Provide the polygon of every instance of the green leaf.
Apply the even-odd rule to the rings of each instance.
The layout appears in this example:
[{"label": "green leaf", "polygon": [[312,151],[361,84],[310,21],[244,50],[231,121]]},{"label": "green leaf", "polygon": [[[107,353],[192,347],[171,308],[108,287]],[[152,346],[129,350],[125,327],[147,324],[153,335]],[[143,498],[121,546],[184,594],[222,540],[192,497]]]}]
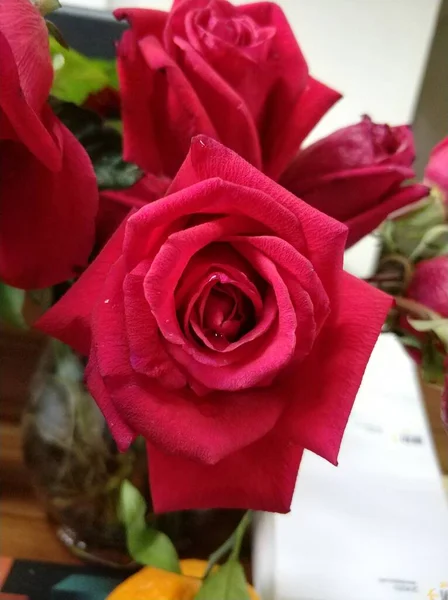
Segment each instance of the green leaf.
[{"label": "green leaf", "polygon": [[54,71],[54,79],[51,94],[62,101],[71,102],[81,106],[90,94],[98,92],[106,87],[118,89],[118,79],[115,60],[90,59],[73,49],[69,49],[60,44],[55,37],[50,37],[50,51],[52,55]]},{"label": "green leaf", "polygon": [[247,583],[243,569],[240,563],[234,560],[229,560],[215,573],[210,574],[204,581],[199,591],[195,597],[195,600],[250,600]]},{"label": "green leaf", "polygon": [[141,178],[143,173],[135,164],[125,162],[122,158],[122,138],[120,132],[114,127],[109,126],[95,113],[77,106],[75,104],[53,100],[52,105],[56,114],[81,143],[88,153],[93,165],[96,175],[99,189],[121,189],[130,187]]},{"label": "green leaf", "polygon": [[119,507],[119,517],[125,528],[128,551],[133,559],[140,564],[155,567],[180,574],[180,568],[177,553],[169,537],[146,524],[145,516],[147,509],[145,500],[136,487],[132,485],[129,481],[125,480],[121,485]]},{"label": "green leaf", "polygon": [[26,325],[22,312],[25,298],[25,292],[20,289],[12,287],[0,282],[0,319],[4,322],[19,328],[24,328]]}]

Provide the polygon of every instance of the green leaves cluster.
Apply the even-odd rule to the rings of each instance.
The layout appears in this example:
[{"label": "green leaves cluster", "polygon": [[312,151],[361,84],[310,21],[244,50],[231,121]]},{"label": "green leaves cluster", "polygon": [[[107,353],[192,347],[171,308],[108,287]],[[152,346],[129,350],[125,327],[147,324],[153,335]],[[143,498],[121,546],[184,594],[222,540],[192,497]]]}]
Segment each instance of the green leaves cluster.
[{"label": "green leaves cluster", "polygon": [[73,103],[53,100],[52,105],[55,112],[60,119],[76,137],[86,150],[91,160],[97,179],[99,189],[121,189],[131,187],[142,175],[142,171],[134,164],[125,162],[122,158],[122,141],[121,134],[116,127],[109,126],[100,116],[91,111],[78,106]]},{"label": "green leaves cluster", "polygon": [[64,48],[54,37],[50,37],[50,51],[52,56],[54,72],[54,78],[51,93],[54,97],[62,101],[74,103],[81,106],[89,96],[106,88],[118,89],[118,78],[115,60],[92,59],[81,54],[72,48]]},{"label": "green leaves cluster", "polygon": [[122,160],[122,146],[121,121],[106,122],[97,114],[83,106],[89,96],[107,88],[117,90],[119,86],[115,60],[105,60],[88,57],[71,48],[66,48],[51,35],[50,46],[54,70],[54,78],[51,94],[51,104],[56,114],[77,138],[84,147],[92,162],[97,179],[99,189],[122,189],[130,187],[142,176],[142,171],[135,165]]}]

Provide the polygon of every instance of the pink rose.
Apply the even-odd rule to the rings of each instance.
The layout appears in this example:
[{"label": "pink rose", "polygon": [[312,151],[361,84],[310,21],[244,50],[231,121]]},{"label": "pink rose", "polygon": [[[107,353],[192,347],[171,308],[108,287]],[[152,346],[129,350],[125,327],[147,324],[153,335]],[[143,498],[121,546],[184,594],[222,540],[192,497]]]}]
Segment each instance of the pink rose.
[{"label": "pink rose", "polygon": [[[443,255],[435,258],[424,260],[416,264],[412,279],[404,296],[416,302],[423,307],[438,314],[443,318],[448,318],[448,255]],[[404,312],[399,319],[399,329],[407,335],[411,333],[411,336],[421,343],[423,349],[425,342],[430,341],[427,333],[417,331],[411,324],[408,319],[413,318],[426,320],[424,309],[420,315],[416,307],[416,312]],[[417,364],[422,364],[422,350],[411,346],[407,346],[407,350],[410,355]],[[442,345],[437,343],[433,338],[431,338],[434,348],[437,348]]]},{"label": "pink rose", "polygon": [[424,173],[425,181],[428,185],[438,187],[442,193],[446,202],[448,202],[448,137],[446,137],[434,147],[432,151]]},{"label": "pink rose", "polygon": [[0,278],[10,285],[23,288],[40,288],[71,278],[79,268],[87,263],[94,239],[94,224],[98,203],[98,195],[95,176],[88,156],[74,137],[55,116],[47,103],[53,76],[46,24],[31,0],[0,0],[0,259]]},{"label": "pink rose", "polygon": [[369,357],[391,303],[391,298],[341,270],[347,228],[294,197],[231,151],[208,137],[195,137],[190,152],[164,198],[148,204],[126,220],[95,261],[72,288],[43,318],[38,327],[90,355],[87,371],[87,386],[103,411],[118,446],[124,451],[138,434],[147,440],[152,495],[156,511],[211,507],[242,507],[283,512],[289,509],[302,452],[305,447],[336,464],[342,435]]},{"label": "pink rose", "polygon": [[432,310],[444,317],[448,318],[448,255],[443,255],[435,258],[422,261],[417,264],[411,281],[406,293],[407,297],[412,299]]},{"label": "pink rose", "polygon": [[360,123],[341,129],[301,151],[280,181],[286,188],[311,205],[346,224],[349,229],[348,246],[353,244],[377,227],[391,213],[424,197],[429,192],[425,186],[417,185],[402,186],[405,181],[415,176],[412,166],[415,156],[414,140],[411,130],[408,126],[393,127],[373,123],[369,117],[364,117]]},{"label": "pink rose", "polygon": [[170,13],[147,9],[120,9],[114,12],[117,18],[129,20],[132,29],[125,32],[118,47],[118,61],[124,128],[124,158],[139,165],[146,172],[173,176],[186,157],[192,135],[206,134],[220,141],[276,180],[294,156],[305,137],[340,95],[309,76],[308,68],[292,31],[281,9],[273,3],[265,2],[236,6],[224,0],[183,0],[174,2]]}]

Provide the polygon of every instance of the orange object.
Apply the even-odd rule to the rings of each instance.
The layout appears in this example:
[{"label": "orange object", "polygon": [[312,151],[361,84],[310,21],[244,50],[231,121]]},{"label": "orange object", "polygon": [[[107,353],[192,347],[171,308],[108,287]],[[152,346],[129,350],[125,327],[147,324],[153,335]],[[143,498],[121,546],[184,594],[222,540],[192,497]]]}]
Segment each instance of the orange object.
[{"label": "orange object", "polygon": [[[108,596],[106,600],[193,600],[201,585],[201,581],[207,566],[207,562],[195,559],[180,560],[182,575],[151,567],[145,567],[122,583]],[[247,586],[251,600],[260,600],[252,586]]]}]

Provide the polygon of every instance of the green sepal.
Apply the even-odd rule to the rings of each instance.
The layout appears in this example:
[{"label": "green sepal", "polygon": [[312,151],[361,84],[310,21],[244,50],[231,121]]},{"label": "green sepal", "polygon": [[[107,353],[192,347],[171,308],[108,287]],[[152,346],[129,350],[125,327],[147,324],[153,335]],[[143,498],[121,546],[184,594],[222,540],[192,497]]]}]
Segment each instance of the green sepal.
[{"label": "green sepal", "polygon": [[[409,258],[414,261],[437,256],[442,254],[448,240],[448,236],[444,235],[442,230],[436,228],[433,233],[429,234],[433,229],[446,224],[446,206],[440,195],[433,189],[428,197],[418,203],[414,209],[395,219],[388,220],[380,227],[379,234],[383,243],[383,254],[393,254],[397,253]],[[424,236],[428,236],[425,242],[421,243]]]}]

